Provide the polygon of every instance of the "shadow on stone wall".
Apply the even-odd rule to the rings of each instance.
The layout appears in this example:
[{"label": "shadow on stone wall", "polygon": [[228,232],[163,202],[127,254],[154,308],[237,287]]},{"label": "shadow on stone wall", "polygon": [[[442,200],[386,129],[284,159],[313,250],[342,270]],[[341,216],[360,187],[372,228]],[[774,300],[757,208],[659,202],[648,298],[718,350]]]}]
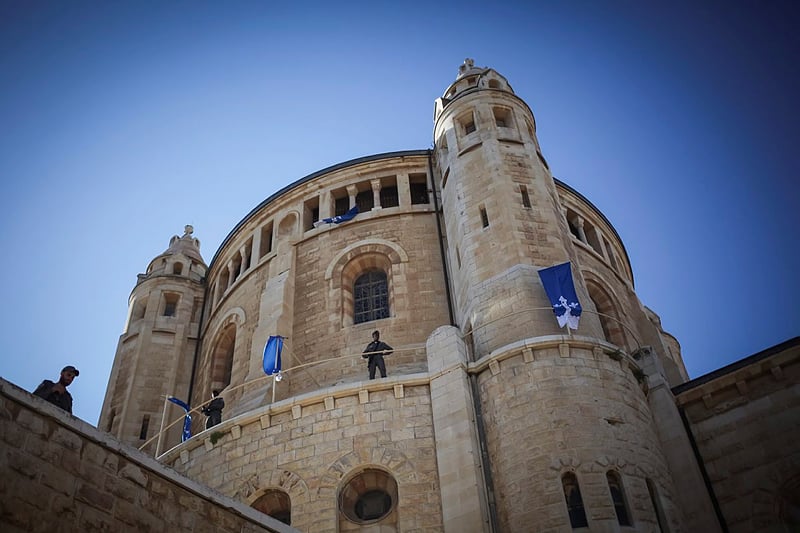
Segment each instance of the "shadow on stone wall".
[{"label": "shadow on stone wall", "polygon": [[293,533],[297,530],[177,473],[136,449],[120,442],[113,437],[10,383],[0,378],[0,515],[0,530],[10,532],[83,531],[131,532],[135,531],[254,532]]}]

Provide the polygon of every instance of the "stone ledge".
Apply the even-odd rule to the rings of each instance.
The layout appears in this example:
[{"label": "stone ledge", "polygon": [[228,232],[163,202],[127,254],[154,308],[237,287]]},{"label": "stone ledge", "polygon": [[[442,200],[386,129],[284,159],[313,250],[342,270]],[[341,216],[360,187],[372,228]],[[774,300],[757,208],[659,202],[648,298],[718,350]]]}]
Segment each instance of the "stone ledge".
[{"label": "stone ledge", "polygon": [[789,350],[755,362],[750,365],[738,368],[727,374],[716,377],[687,390],[680,390],[677,386],[673,391],[679,406],[685,406],[691,403],[702,401],[708,405],[712,403],[711,397],[735,388],[740,396],[751,392],[759,397],[759,393],[752,387],[747,382],[767,376],[774,380],[779,381],[785,378],[787,368],[800,362],[800,350]]}]

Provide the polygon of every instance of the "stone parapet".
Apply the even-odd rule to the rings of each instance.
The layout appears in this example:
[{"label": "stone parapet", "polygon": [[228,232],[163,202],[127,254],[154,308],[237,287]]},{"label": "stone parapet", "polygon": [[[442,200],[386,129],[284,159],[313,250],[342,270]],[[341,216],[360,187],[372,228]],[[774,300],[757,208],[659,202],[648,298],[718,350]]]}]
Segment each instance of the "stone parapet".
[{"label": "stone parapet", "polygon": [[792,511],[792,495],[797,494],[800,466],[800,450],[797,445],[800,436],[800,338],[794,338],[673,389],[675,400],[682,411],[689,433],[694,442],[728,531],[735,533],[758,531],[789,531],[797,523]]},{"label": "stone parapet", "polygon": [[0,530],[10,532],[91,531],[135,532],[146,531],[181,531],[235,533],[255,533],[260,532],[293,533],[297,530],[179,474],[145,454],[0,378]]},{"label": "stone parapet", "polygon": [[400,496],[390,517],[397,520],[398,531],[439,530],[442,523],[428,373],[420,373],[344,384],[325,388],[251,410],[199,434],[164,454],[160,459],[186,475],[219,491],[249,504],[255,503],[267,490],[281,490],[291,498],[292,525],[303,531],[318,533],[349,530],[353,525],[339,511],[339,494],[343,485],[364,470],[373,469],[385,472],[396,481]]}]

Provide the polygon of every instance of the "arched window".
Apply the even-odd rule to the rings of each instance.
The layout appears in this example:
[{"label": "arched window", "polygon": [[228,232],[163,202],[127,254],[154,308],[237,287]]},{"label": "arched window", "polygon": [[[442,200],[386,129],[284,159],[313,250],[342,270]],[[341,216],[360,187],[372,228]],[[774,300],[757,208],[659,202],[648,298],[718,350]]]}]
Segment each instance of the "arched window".
[{"label": "arched window", "polygon": [[259,259],[264,257],[267,254],[272,251],[273,231],[273,223],[269,221],[269,223],[261,227],[260,234],[260,242]]},{"label": "arched window", "polygon": [[145,297],[141,297],[134,300],[132,305],[131,316],[131,322],[134,322],[143,319],[145,316],[147,304],[147,300]]},{"label": "arched window", "polygon": [[580,491],[577,478],[574,473],[569,472],[562,475],[562,486],[567,506],[570,523],[572,528],[588,527],[588,522],[586,517],[585,510]]},{"label": "arched window", "polygon": [[626,503],[622,484],[622,480],[619,474],[614,471],[608,471],[606,475],[609,488],[618,522],[621,526],[632,526],[629,512]]},{"label": "arched window", "polygon": [[499,107],[493,107],[492,109],[495,122],[497,127],[513,127],[512,117],[511,110],[507,108]]},{"label": "arched window", "polygon": [[180,298],[180,295],[175,293],[164,293],[163,298],[163,307],[162,316],[173,317],[177,316],[177,309]]},{"label": "arched window", "polygon": [[213,389],[223,389],[230,384],[232,371],[234,350],[236,337],[236,324],[229,324],[220,334],[213,350],[211,374]]},{"label": "arched window", "polygon": [[361,275],[355,280],[353,287],[354,309],[354,323],[360,323],[389,317],[388,283],[386,274],[382,271],[376,271],[372,270]]},{"label": "arched window", "polygon": [[590,223],[585,221],[584,224],[584,233],[586,237],[586,241],[597,254],[602,257],[603,255],[602,245],[600,241],[602,237],[599,231],[595,226]]},{"label": "arched window", "polygon": [[230,283],[232,284],[239,277],[242,272],[242,261],[241,256],[237,254],[231,263],[232,267],[231,272],[231,278]]},{"label": "arched window", "polygon": [[575,238],[585,243],[585,238],[581,236],[581,228],[580,230],[582,224],[580,216],[576,214],[573,210],[567,209],[566,213],[566,217],[568,224],[570,232]]},{"label": "arched window", "polygon": [[531,208],[531,203],[529,194],[526,185],[519,185],[523,208]]},{"label": "arched window", "polygon": [[289,495],[284,491],[277,489],[269,489],[251,505],[255,509],[287,525],[291,525],[291,501]]},{"label": "arched window", "polygon": [[141,440],[146,440],[148,432],[150,420],[150,415],[143,415],[140,431],[139,438]]},{"label": "arched window", "polygon": [[617,309],[608,293],[596,283],[587,280],[587,288],[590,298],[595,305],[603,332],[605,340],[622,348],[626,348],[626,336]]},{"label": "arched window", "polygon": [[[403,310],[408,308],[408,297],[404,294],[396,294],[395,288],[404,286],[406,281],[403,270],[397,267],[408,261],[408,254],[400,247],[394,243],[380,239],[367,239],[348,247],[337,255],[327,268],[325,278],[330,281],[335,297],[340,298],[341,305],[339,309],[343,327],[350,327],[357,323],[384,318],[389,318],[396,313],[395,309]],[[376,273],[363,279],[361,277],[371,273]]]},{"label": "arched window", "polygon": [[223,268],[223,269],[219,276],[218,287],[218,291],[216,297],[216,301],[218,302],[221,300],[227,289],[229,284],[229,273],[227,268]]},{"label": "arched window", "polygon": [[460,126],[460,129],[464,135],[468,135],[476,131],[476,127],[474,115],[472,111],[470,111],[458,117],[457,121]]},{"label": "arched window", "polygon": [[173,274],[180,275],[182,274],[183,268],[183,264],[179,262],[177,262],[173,264]]}]

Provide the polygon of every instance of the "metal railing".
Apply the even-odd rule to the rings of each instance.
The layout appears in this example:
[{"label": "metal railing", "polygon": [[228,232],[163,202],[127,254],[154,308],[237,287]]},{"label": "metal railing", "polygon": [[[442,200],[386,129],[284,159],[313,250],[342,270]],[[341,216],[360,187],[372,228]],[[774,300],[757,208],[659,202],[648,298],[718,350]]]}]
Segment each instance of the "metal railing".
[{"label": "metal railing", "polygon": [[[272,380],[272,403],[275,403],[276,385],[287,374],[291,374],[296,371],[307,370],[311,367],[328,363],[358,360],[363,358],[364,352],[351,353],[309,362],[301,363],[297,357],[291,354],[288,343],[284,343],[284,353],[299,363],[290,368],[284,369],[278,374],[263,376],[223,390],[226,396],[245,387]],[[198,414],[208,402],[204,402],[201,406],[193,408],[165,426],[166,416],[166,410],[169,396],[164,395],[165,406],[162,415],[162,424],[158,433],[143,443],[138,449],[142,450],[157,439],[155,456],[159,458],[164,434],[183,421],[186,415]],[[512,312],[485,322],[464,332],[459,332],[459,336],[470,348],[474,349],[474,343],[470,343],[467,339],[470,335],[474,336],[474,332],[491,325],[514,316],[533,311],[542,311],[553,312],[553,307],[533,307]],[[614,316],[584,309],[582,312],[604,317],[614,321],[627,331],[637,346],[637,351],[642,349],[642,345],[638,337],[632,328]],[[419,347],[399,348],[393,350],[394,354],[419,351]],[[309,371],[308,376],[319,388],[323,387]],[[566,325],[567,335],[572,337],[572,331]],[[487,354],[474,354],[476,360]]]}]

